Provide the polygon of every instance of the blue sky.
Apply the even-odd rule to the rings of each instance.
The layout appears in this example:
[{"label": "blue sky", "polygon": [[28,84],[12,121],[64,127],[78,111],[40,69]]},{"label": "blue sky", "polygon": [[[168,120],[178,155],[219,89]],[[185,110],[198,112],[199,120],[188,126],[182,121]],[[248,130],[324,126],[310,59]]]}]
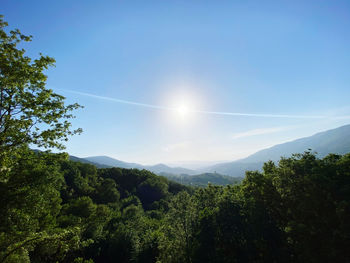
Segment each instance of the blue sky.
[{"label": "blue sky", "polygon": [[[72,138],[67,144],[67,152],[78,156],[107,155],[121,160],[150,164],[162,162],[177,164],[187,161],[213,161],[232,160],[244,157],[260,149],[350,123],[350,87],[350,1],[150,1],[35,1],[0,0],[0,13],[4,15],[11,28],[18,28],[24,33],[34,35],[33,41],[24,46],[30,56],[35,57],[40,52],[55,57],[57,66],[48,71],[48,86],[66,97],[68,102],[77,102],[86,107],[76,113],[77,117],[73,122],[74,126],[83,128],[84,134]],[[323,118],[301,118],[222,115],[208,112],[230,112],[254,114],[312,116],[320,116]],[[162,107],[156,108],[118,102],[117,99]],[[167,108],[187,107],[186,116]]]}]

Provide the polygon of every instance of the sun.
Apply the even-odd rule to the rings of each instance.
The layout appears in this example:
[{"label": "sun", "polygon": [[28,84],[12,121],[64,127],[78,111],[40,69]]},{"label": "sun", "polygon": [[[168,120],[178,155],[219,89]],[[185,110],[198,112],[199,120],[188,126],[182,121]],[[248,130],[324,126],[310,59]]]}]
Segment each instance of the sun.
[{"label": "sun", "polygon": [[183,104],[179,105],[176,109],[176,111],[180,117],[184,118],[188,116],[189,112],[189,109],[187,105]]},{"label": "sun", "polygon": [[187,125],[194,123],[196,116],[198,112],[197,107],[198,109],[198,104],[195,96],[187,92],[188,93],[177,93],[179,94],[173,93],[169,94],[166,105],[168,105],[167,109],[168,109],[166,117],[180,127],[181,126],[185,126],[190,127]]}]

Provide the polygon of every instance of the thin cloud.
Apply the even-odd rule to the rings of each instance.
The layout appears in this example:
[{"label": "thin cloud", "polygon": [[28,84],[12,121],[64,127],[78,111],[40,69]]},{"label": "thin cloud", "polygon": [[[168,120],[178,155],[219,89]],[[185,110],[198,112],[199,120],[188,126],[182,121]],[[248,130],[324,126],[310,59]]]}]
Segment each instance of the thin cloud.
[{"label": "thin cloud", "polygon": [[304,119],[317,119],[328,118],[327,116],[315,115],[293,115],[273,114],[266,114],[246,113],[230,112],[210,111],[195,111],[198,113],[208,114],[217,115],[239,116],[254,117],[274,118],[285,118]]},{"label": "thin cloud", "polygon": [[237,133],[233,134],[231,138],[233,139],[237,139],[254,136],[275,133],[292,129],[294,127],[287,126],[289,127],[281,127],[267,128],[255,129],[239,133]]},{"label": "thin cloud", "polygon": [[[350,115],[342,116],[337,116],[315,115],[299,115],[277,114],[269,114],[249,113],[233,112],[211,111],[194,110],[190,110],[190,112],[194,113],[211,115],[232,116],[254,117],[269,118],[281,118],[304,119],[350,119]],[[169,107],[151,104],[148,104],[131,101],[102,96],[97,95],[88,93],[64,89],[57,89],[67,92],[83,96],[90,97],[103,100],[110,101],[117,103],[132,105],[142,107],[155,109],[159,110],[176,111],[179,109],[173,107]]]},{"label": "thin cloud", "polygon": [[113,98],[102,96],[92,94],[88,93],[75,91],[71,90],[63,89],[58,89],[60,90],[71,93],[88,97],[115,102],[123,104],[127,104],[131,105],[144,107],[149,108],[164,110],[173,110],[173,108],[165,107],[156,105],[141,103],[130,101]]}]

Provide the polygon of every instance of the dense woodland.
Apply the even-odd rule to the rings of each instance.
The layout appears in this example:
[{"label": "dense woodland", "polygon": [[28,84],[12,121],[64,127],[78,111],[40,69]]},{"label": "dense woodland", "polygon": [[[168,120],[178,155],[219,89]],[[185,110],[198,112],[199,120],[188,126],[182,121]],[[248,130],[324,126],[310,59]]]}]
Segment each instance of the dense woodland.
[{"label": "dense woodland", "polygon": [[1,262],[283,262],[346,262],[350,260],[350,224],[350,155],[330,155],[321,160],[309,152],[286,159],[281,159],[278,165],[271,162],[265,163],[262,172],[248,172],[240,185],[216,186],[209,185],[205,188],[189,188],[145,170],[113,168],[99,169],[92,165],[69,161],[64,154],[37,153],[27,150],[7,174],[9,180],[0,182],[0,240]]},{"label": "dense woodland", "polygon": [[32,40],[18,30],[6,31],[7,24],[0,16],[0,263],[35,262],[73,262],[77,263],[140,262],[178,263],[216,262],[350,262],[350,153],[342,156],[332,154],[320,160],[311,152],[294,155],[290,158],[282,158],[278,163],[268,162],[264,164],[262,172],[255,171],[247,172],[242,182],[226,186],[188,187],[154,174],[146,170],[111,168],[97,169],[94,165],[70,161],[67,154],[55,154],[44,151],[31,151],[30,146],[64,149],[63,143],[71,135],[81,132],[80,128],[72,131],[69,119],[73,117],[71,111],[80,107],[78,104],[66,105],[63,97],[46,88],[46,76],[43,72],[54,63],[54,59],[42,55],[34,60],[26,56],[24,50],[17,47],[20,42]]}]

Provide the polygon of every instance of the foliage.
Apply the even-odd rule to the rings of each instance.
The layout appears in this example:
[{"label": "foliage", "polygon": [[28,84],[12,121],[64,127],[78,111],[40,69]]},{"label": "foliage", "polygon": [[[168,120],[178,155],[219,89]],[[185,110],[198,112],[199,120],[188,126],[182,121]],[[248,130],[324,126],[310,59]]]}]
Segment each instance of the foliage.
[{"label": "foliage", "polygon": [[37,256],[36,248],[41,247],[40,257],[58,260],[64,258],[68,251],[80,248],[87,243],[80,240],[81,231],[80,227],[73,228],[70,226],[65,229],[57,228],[56,221],[61,209],[60,187],[64,183],[64,179],[60,169],[59,161],[64,160],[65,155],[55,155],[44,153],[34,153],[33,151],[27,150],[24,158],[18,159],[16,165],[13,166],[10,172],[9,180],[5,182],[0,182],[0,210],[2,217],[0,217],[0,256],[0,262],[12,262],[10,261],[22,262],[17,257],[25,259],[29,257],[36,258]]},{"label": "foliage", "polygon": [[[25,55],[25,50],[18,47],[31,40],[31,36],[24,35],[18,29],[6,31],[7,24],[0,15],[0,214],[0,262],[29,262],[30,260],[44,262],[61,261],[69,252],[87,245],[89,241],[82,241],[80,237],[81,227],[69,227],[62,229],[57,227],[56,220],[61,208],[61,199],[60,188],[64,184],[64,180],[59,163],[68,156],[60,154],[56,155],[29,150],[29,144],[47,148],[55,147],[60,149],[64,148],[61,140],[67,140],[68,136],[80,132],[81,130],[71,130],[69,119],[74,117],[70,111],[81,107],[77,104],[65,105],[63,96],[54,93],[45,87],[47,78],[44,71],[54,64],[54,59],[40,54],[39,58],[34,60]],[[39,247],[41,247],[41,252],[37,253]]]},{"label": "foliage", "polygon": [[[159,262],[335,262],[347,262],[350,258],[347,248],[350,244],[350,229],[345,222],[349,220],[350,210],[350,154],[342,156],[336,155],[329,155],[323,159],[317,159],[315,155],[309,152],[303,154],[297,154],[289,158],[282,158],[277,165],[272,162],[264,163],[263,172],[247,172],[246,176],[241,185],[222,187],[210,186],[204,189],[198,189],[187,204],[183,205],[189,199],[183,196],[172,201],[178,203],[174,214],[173,207],[168,211],[169,221],[164,227],[162,239],[160,246]],[[188,225],[185,237],[179,227],[179,222],[184,222],[180,225]],[[192,224],[185,224],[187,217],[191,217]]]},{"label": "foliage", "polygon": [[0,183],[1,208],[0,241],[2,262],[92,262],[135,262],[321,262],[328,261],[345,262],[349,261],[350,229],[348,223],[350,219],[350,155],[330,155],[322,159],[309,152],[288,158],[282,158],[278,164],[272,162],[264,163],[263,172],[248,172],[242,183],[224,187],[209,185],[205,188],[189,189],[144,170],[111,168],[98,170],[92,165],[68,161],[66,155],[38,153],[28,150],[27,154],[13,167],[9,181]]},{"label": "foliage", "polygon": [[18,29],[7,32],[5,28],[9,25],[4,21],[2,16],[0,16],[0,162],[1,164],[0,169],[4,170],[8,165],[5,166],[5,161],[9,162],[14,157],[11,157],[18,149],[29,144],[33,144],[42,147],[49,147],[64,148],[61,140],[66,141],[69,135],[81,132],[81,129],[74,130],[70,130],[71,124],[68,119],[73,118],[71,111],[80,107],[78,104],[64,105],[64,97],[53,92],[52,90],[45,87],[47,77],[44,73],[45,70],[54,65],[55,60],[53,58],[40,54],[39,58],[33,60],[29,57],[25,55],[25,50],[18,47],[24,42],[29,42],[32,38],[21,33]]}]

